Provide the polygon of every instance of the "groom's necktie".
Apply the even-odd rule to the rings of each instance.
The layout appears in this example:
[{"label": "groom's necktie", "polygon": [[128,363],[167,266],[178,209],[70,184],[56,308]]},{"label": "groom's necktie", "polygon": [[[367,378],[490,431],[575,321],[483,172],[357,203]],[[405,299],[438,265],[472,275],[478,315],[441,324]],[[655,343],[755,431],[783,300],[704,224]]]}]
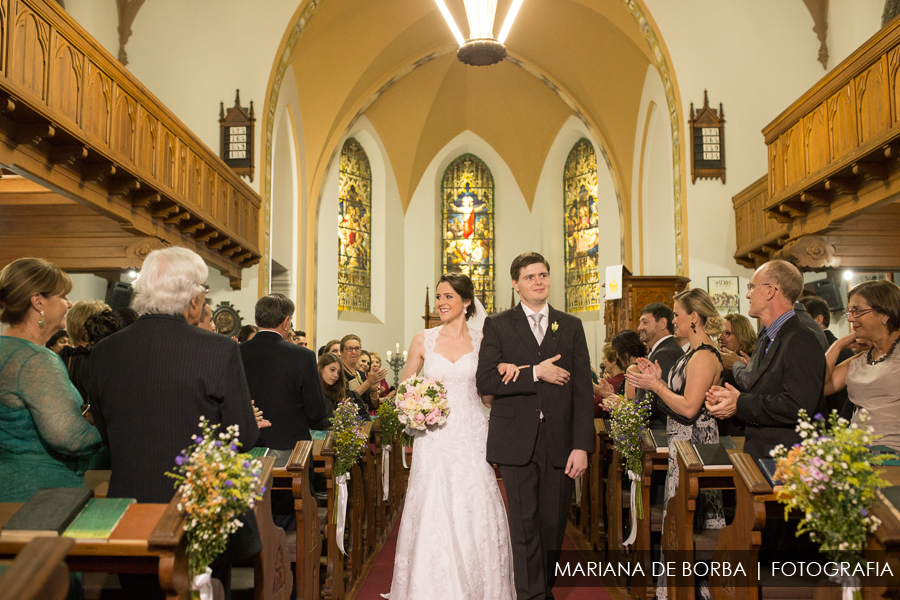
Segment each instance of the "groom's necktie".
[{"label": "groom's necktie", "polygon": [[535,313],[528,316],[533,321],[533,326],[532,328],[535,335],[536,340],[539,346],[541,344],[544,337],[544,331],[541,325],[543,315],[539,313]]}]

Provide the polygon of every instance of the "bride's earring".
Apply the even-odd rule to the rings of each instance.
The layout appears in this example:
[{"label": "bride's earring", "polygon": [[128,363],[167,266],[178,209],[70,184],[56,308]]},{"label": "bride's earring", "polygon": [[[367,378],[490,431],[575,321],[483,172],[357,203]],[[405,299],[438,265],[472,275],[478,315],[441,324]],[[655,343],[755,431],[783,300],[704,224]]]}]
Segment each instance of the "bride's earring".
[{"label": "bride's earring", "polygon": [[692,322],[691,327],[692,330],[695,334],[696,332],[696,323],[694,322]]},{"label": "bride's earring", "polygon": [[42,317],[39,321],[39,328],[42,329],[44,328],[44,322],[43,318],[44,314],[44,311],[40,311],[41,317]]}]

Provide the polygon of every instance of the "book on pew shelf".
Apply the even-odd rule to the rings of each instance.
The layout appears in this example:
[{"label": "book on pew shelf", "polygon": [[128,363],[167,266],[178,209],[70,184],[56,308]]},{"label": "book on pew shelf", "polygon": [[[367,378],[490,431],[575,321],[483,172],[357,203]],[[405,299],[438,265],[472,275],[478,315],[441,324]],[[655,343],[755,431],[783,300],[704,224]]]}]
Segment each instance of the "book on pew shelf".
[{"label": "book on pew shelf", "polygon": [[763,475],[773,487],[783,485],[783,481],[775,480],[776,466],[775,460],[771,458],[761,458],[757,460],[760,470]]},{"label": "book on pew shelf", "polygon": [[128,506],[123,516],[108,538],[109,543],[125,543],[146,542],[152,533],[168,505],[164,504],[144,503],[145,504],[135,503]]},{"label": "book on pew shelf", "polygon": [[698,456],[702,465],[706,468],[729,468],[733,467],[725,447],[720,443],[714,444],[691,444]]},{"label": "book on pew shelf", "polygon": [[876,498],[885,504],[896,518],[900,521],[900,486],[891,486],[887,487],[879,488],[876,491]]},{"label": "book on pew shelf", "polygon": [[668,443],[667,434],[665,430],[651,430],[651,432],[657,452],[661,452],[668,451]]},{"label": "book on pew shelf", "polygon": [[93,496],[93,490],[86,488],[54,488],[38,490],[7,522],[0,533],[0,540],[15,542],[26,542],[35,537],[59,537],[69,526]]},{"label": "book on pew shelf", "polygon": [[136,502],[136,499],[122,498],[91,499],[63,534],[64,537],[83,539],[104,540],[108,539],[130,505]]},{"label": "book on pew shelf", "polygon": [[604,426],[605,430],[609,435],[612,431],[612,427],[611,420],[608,418],[604,418],[602,419]]},{"label": "book on pew shelf", "polygon": [[261,447],[256,447],[252,449],[247,453],[253,458],[261,458],[267,455],[270,450],[269,448]]}]

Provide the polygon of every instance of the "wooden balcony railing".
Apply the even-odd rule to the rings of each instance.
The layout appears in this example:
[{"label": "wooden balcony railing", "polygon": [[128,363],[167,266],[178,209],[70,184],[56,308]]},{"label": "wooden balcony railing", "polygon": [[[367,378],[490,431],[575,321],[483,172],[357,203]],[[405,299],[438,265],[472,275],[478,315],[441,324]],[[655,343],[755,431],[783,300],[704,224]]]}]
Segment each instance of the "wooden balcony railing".
[{"label": "wooden balcony railing", "polygon": [[768,153],[768,175],[734,197],[737,234],[736,261],[747,266],[758,265],[775,256],[790,258],[807,268],[826,268],[854,265],[840,257],[847,247],[837,247],[834,240],[826,237],[863,213],[892,202],[900,189],[900,55],[900,19],[880,31],[797,100],[763,130]]},{"label": "wooden balcony railing", "polygon": [[51,0],[0,0],[0,162],[11,170],[36,181],[117,221],[126,231],[193,248],[231,279],[233,288],[240,285],[240,270],[261,260],[258,245],[260,197],[232,171],[130,73],[78,25],[64,10]]}]

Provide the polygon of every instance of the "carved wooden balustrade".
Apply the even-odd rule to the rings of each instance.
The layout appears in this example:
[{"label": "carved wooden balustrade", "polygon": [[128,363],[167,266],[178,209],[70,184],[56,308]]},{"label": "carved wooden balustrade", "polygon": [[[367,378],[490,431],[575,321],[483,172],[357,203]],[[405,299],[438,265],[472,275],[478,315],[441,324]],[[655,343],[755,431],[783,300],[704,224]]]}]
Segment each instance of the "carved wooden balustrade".
[{"label": "carved wooden balustrade", "polygon": [[[783,112],[763,130],[768,150],[768,175],[733,198],[737,231],[736,261],[751,268],[774,257],[785,257],[808,269],[845,267],[884,269],[898,265],[900,236],[886,224],[900,218],[897,208],[892,205],[900,191],[900,19],[880,31]],[[872,221],[884,223],[872,229]]]},{"label": "carved wooden balustrade", "polygon": [[233,287],[240,287],[241,270],[259,261],[258,237],[260,197],[232,171],[133,76],[75,22],[63,9],[50,0],[0,0],[0,162],[3,166],[111,219],[128,233],[156,238],[164,244],[190,246],[230,279]]}]

